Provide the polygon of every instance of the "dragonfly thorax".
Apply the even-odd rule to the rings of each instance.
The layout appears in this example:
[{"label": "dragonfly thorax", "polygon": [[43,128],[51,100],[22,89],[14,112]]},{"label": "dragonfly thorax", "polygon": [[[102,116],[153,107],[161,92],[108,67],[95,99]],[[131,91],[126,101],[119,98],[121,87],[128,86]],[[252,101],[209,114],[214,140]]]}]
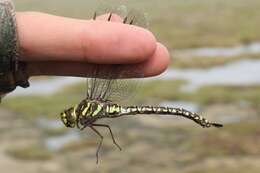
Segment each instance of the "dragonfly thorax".
[{"label": "dragonfly thorax", "polygon": [[99,118],[102,118],[105,113],[104,111],[103,113],[103,109],[105,106],[103,102],[95,100],[90,100],[84,99],[86,100],[81,101],[81,103],[77,105],[66,110],[60,114],[60,117],[62,121],[66,127],[74,128],[77,125],[79,128],[79,123],[84,126],[90,124]]},{"label": "dragonfly thorax", "polygon": [[81,104],[79,104],[79,108],[81,116],[86,117],[97,117],[102,112],[103,108],[103,106],[104,106],[102,102],[95,100],[83,100]]}]

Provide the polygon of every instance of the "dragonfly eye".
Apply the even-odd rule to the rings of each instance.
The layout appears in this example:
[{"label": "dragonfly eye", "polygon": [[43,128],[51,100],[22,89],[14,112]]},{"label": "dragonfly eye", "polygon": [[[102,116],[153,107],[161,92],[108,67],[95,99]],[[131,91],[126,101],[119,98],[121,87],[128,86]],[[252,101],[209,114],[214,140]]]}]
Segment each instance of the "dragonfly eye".
[{"label": "dragonfly eye", "polygon": [[65,112],[62,112],[60,115],[60,117],[65,126],[67,126],[68,120],[67,121],[67,116]]},{"label": "dragonfly eye", "polygon": [[66,127],[71,127],[72,129],[75,125],[74,120],[73,122],[71,117],[70,119],[71,115],[67,114],[69,113],[64,112],[60,114],[61,119],[63,123]]}]

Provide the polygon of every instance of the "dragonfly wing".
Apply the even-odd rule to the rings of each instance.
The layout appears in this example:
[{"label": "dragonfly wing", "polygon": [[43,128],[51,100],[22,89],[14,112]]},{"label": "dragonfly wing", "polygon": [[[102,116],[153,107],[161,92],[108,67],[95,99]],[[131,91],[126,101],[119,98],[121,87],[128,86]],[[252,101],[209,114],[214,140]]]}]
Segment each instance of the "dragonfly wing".
[{"label": "dragonfly wing", "polygon": [[134,95],[136,90],[138,87],[139,81],[132,77],[139,78],[143,76],[140,72],[142,70],[136,70],[136,73],[131,67],[123,65],[97,65],[92,71],[92,78],[88,78],[87,81],[87,98],[93,100],[97,100],[108,101],[106,100],[115,101],[122,101],[128,99]]},{"label": "dragonfly wing", "polygon": [[[125,100],[134,95],[136,89],[139,83],[132,79],[124,80],[122,78],[130,77],[134,77],[139,78],[144,76],[139,72],[142,71],[137,69],[133,70],[130,65],[111,64],[113,65],[96,65],[91,71],[91,78],[87,78],[87,92],[86,97],[89,99],[94,99],[106,101],[107,100],[120,101]],[[124,19],[124,23],[143,27],[147,27],[147,20],[145,14],[136,10],[130,10],[129,12],[125,4],[114,4],[109,1],[104,1],[105,4],[101,4],[95,12],[95,16],[103,14],[116,14],[120,16]]]}]

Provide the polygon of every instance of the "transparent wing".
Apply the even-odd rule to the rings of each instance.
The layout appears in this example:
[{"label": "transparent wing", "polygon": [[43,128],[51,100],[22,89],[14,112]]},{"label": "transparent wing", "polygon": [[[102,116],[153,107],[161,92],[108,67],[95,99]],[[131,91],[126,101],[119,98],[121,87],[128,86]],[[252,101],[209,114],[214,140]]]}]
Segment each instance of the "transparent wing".
[{"label": "transparent wing", "polygon": [[[134,72],[133,69],[127,67],[127,65],[113,64],[115,65],[97,65],[91,69],[92,78],[87,78],[87,92],[86,97],[91,100],[114,101],[121,102],[130,98],[135,95],[136,88],[138,88],[140,82],[132,78],[130,79],[122,79],[128,76],[134,76],[138,78],[143,77],[143,74],[140,73],[141,70],[136,69]],[[132,10],[128,11],[127,7],[120,2],[112,3],[109,1],[104,1],[100,6],[95,12],[94,18],[99,15],[106,14],[110,14],[110,17],[108,17],[108,23],[111,15],[116,14],[122,17],[123,23],[127,24],[136,25],[143,27],[147,27],[147,20],[145,14],[136,10]]]},{"label": "transparent wing", "polygon": [[[134,78],[125,79],[125,77],[129,76],[142,77],[141,73],[131,71],[123,65],[98,65],[92,69],[93,78],[88,78],[87,81],[87,98],[92,100],[113,101],[121,102],[130,98],[131,97],[135,95],[135,92],[139,85],[139,80]],[[139,71],[141,70],[136,70]]]}]

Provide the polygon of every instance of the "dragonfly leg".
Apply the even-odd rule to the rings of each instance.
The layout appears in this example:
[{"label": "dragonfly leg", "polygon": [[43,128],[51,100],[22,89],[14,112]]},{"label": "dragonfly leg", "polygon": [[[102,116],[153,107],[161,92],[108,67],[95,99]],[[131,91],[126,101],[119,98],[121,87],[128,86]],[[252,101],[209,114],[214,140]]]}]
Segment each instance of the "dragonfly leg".
[{"label": "dragonfly leg", "polygon": [[89,126],[100,138],[101,139],[99,143],[98,147],[96,151],[96,164],[98,164],[99,156],[99,152],[103,142],[103,137],[100,133],[100,132],[96,130],[93,126]]},{"label": "dragonfly leg", "polygon": [[112,15],[112,13],[110,13],[108,19],[108,21],[111,21]]},{"label": "dragonfly leg", "polygon": [[133,18],[130,22],[129,24],[131,25],[135,24],[134,23],[135,18]]},{"label": "dragonfly leg", "polygon": [[118,145],[115,139],[112,131],[109,125],[101,124],[92,124],[92,126],[95,126],[104,127],[108,128],[112,138],[112,140],[115,146],[116,145],[121,152],[122,149],[119,144]]},{"label": "dragonfly leg", "polygon": [[96,20],[97,14],[98,13],[94,12],[93,20]]},{"label": "dragonfly leg", "polygon": [[76,124],[77,128],[81,130],[82,127],[80,127],[79,119],[78,121],[77,119]]},{"label": "dragonfly leg", "polygon": [[76,124],[77,128],[81,130],[83,128],[81,127],[80,126],[80,122],[79,117],[77,117],[76,122]]},{"label": "dragonfly leg", "polygon": [[128,19],[128,17],[126,16],[123,21],[123,22],[125,25]]},{"label": "dragonfly leg", "polygon": [[89,125],[81,125],[79,116],[76,120],[76,125],[78,129],[83,130]]},{"label": "dragonfly leg", "polygon": [[85,129],[88,125],[84,125],[84,126],[78,128],[81,130],[81,131]]}]

